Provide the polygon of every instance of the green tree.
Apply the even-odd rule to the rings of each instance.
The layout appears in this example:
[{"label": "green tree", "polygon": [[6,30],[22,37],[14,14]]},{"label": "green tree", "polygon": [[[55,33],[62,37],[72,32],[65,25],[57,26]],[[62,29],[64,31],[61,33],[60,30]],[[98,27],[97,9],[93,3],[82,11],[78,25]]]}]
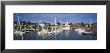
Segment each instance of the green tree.
[{"label": "green tree", "polygon": [[57,23],[59,27],[60,25],[62,24],[58,22]]},{"label": "green tree", "polygon": [[14,20],[14,24],[17,24],[16,20],[15,22]]},{"label": "green tree", "polygon": [[81,26],[84,26],[84,24],[85,23],[81,22]]}]

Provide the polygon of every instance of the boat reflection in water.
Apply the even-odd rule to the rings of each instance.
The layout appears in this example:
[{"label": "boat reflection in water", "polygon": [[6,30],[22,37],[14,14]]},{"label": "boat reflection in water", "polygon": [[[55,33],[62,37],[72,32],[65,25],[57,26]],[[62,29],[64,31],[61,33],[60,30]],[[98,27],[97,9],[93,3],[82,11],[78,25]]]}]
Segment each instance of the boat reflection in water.
[{"label": "boat reflection in water", "polygon": [[[29,32],[31,33],[26,33],[21,36],[23,36],[23,40],[96,40],[97,38],[96,34],[85,34],[87,35],[80,34],[76,31],[71,30],[69,31],[65,30],[61,32],[56,34],[50,34],[52,35],[44,34],[40,35],[36,32],[38,31]],[[16,40],[22,40],[22,37],[19,35],[15,35],[14,38]]]}]

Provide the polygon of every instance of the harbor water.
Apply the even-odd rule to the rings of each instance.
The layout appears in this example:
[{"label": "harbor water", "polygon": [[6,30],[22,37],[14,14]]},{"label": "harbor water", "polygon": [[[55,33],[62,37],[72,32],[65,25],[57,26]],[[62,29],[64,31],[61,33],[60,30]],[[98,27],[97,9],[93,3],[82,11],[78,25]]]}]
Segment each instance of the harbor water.
[{"label": "harbor water", "polygon": [[97,34],[88,34],[84,35],[77,32],[77,31],[70,30],[68,31],[63,31],[55,34],[47,35],[48,34],[44,35],[38,35],[37,31],[33,31],[28,33],[23,34],[22,36],[20,35],[15,35],[14,33],[14,40],[97,40]]}]

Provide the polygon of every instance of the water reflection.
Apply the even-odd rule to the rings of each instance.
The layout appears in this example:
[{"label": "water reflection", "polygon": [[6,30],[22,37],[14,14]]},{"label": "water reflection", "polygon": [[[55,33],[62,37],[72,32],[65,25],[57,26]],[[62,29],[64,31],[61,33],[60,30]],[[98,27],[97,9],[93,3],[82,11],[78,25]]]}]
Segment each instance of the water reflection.
[{"label": "water reflection", "polygon": [[[63,31],[57,34],[47,35],[38,35],[37,31],[32,31],[34,32],[27,33],[23,35],[23,40],[96,40],[97,39],[97,35],[96,34],[92,34],[86,35],[78,34],[78,32],[74,31],[70,30],[72,31]],[[14,40],[22,40],[22,37],[19,35],[14,35]]]}]

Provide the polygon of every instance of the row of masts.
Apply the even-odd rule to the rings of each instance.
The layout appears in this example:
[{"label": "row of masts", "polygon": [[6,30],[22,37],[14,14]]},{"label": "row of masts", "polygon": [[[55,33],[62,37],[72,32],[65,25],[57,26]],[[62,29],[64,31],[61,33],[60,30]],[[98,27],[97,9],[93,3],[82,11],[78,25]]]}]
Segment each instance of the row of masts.
[{"label": "row of masts", "polygon": [[[18,19],[18,25],[20,25],[20,19],[17,13]],[[56,16],[55,18],[55,31],[56,29]],[[68,19],[65,25],[68,26]],[[90,28],[91,26],[91,18],[90,20]],[[29,22],[29,17],[28,19],[28,24]],[[41,24],[42,28],[43,30],[43,26]],[[19,27],[20,29],[21,31],[21,27]],[[40,24],[40,23],[39,22],[39,24]]]},{"label": "row of masts", "polygon": [[[18,25],[22,24],[20,23],[20,19],[17,13],[18,19]],[[55,17],[55,31],[56,29],[56,18],[58,17]],[[65,25],[68,26],[68,19]],[[89,25],[91,29],[91,18],[90,20],[90,25]],[[28,24],[29,22],[29,17],[28,19]],[[41,24],[42,28],[43,30],[43,26]],[[21,27],[18,28],[21,30]],[[40,24],[40,23],[39,22],[39,24]]]}]

